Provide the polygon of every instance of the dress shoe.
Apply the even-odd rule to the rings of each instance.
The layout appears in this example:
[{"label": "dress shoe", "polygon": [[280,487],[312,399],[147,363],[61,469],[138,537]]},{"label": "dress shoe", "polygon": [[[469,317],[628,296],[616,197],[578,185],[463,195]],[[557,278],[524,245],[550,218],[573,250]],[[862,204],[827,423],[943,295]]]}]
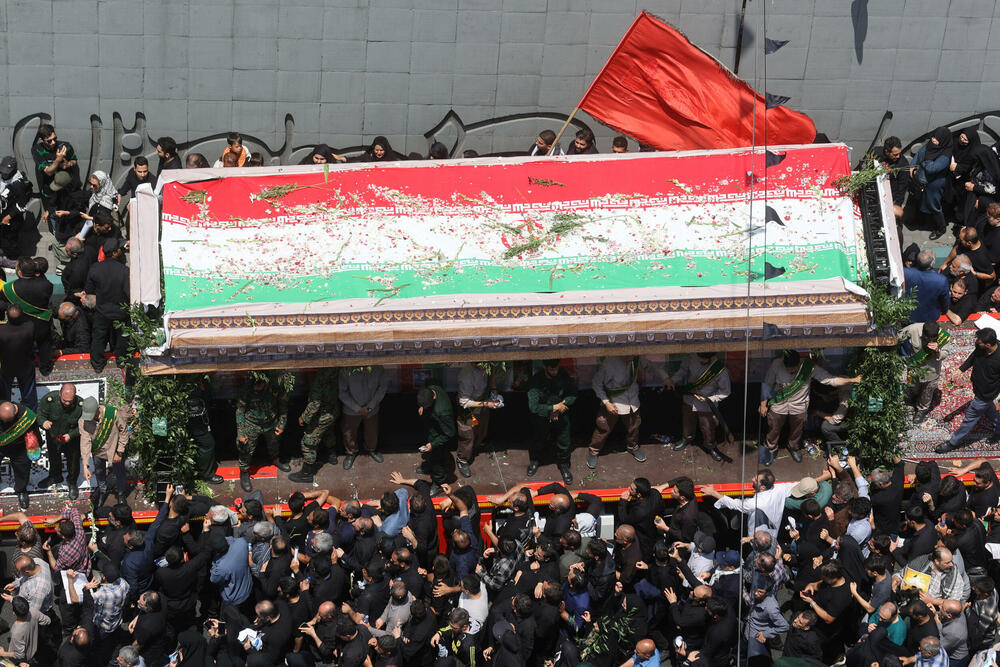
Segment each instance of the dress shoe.
[{"label": "dress shoe", "polygon": [[680,451],[684,450],[687,446],[693,442],[693,438],[683,438],[672,446],[672,451]]},{"label": "dress shoe", "polygon": [[719,462],[723,461],[723,456],[716,447],[712,447],[708,452],[714,461]]},{"label": "dress shoe", "polygon": [[288,461],[279,461],[275,464],[277,469],[281,471],[286,473],[291,471],[291,467]]},{"label": "dress shoe", "polygon": [[469,479],[472,475],[469,463],[466,462],[460,459],[456,459],[456,466],[459,472],[462,476]]},{"label": "dress shoe", "polygon": [[221,484],[226,480],[222,476],[214,473],[205,479],[207,483],[215,485]]},{"label": "dress shoe", "polygon": [[564,463],[558,463],[557,467],[563,479],[565,485],[570,485],[573,481],[573,475],[571,469],[570,463],[562,462]]},{"label": "dress shoe", "polygon": [[63,482],[63,478],[48,475],[35,486],[39,489],[45,489],[55,484]]},{"label": "dress shoe", "polygon": [[587,459],[587,465],[591,470],[596,469],[598,463],[598,454],[589,453]]},{"label": "dress shoe", "polygon": [[312,483],[314,479],[314,464],[310,464],[303,462],[301,469],[297,472],[290,474],[288,478],[291,481],[297,483]]},{"label": "dress shoe", "polygon": [[946,230],[934,230],[929,236],[929,241],[934,241],[940,239],[946,232]]},{"label": "dress shoe", "polygon": [[916,410],[913,415],[912,422],[914,425],[918,425],[927,419],[929,412],[928,410]]},{"label": "dress shoe", "polygon": [[29,506],[30,502],[29,494],[26,492],[21,492],[17,494],[18,502],[19,506],[21,510],[27,510]]},{"label": "dress shoe", "polygon": [[792,459],[797,463],[801,463],[803,459],[802,455],[801,450],[795,449],[793,450],[789,450],[789,453]]},{"label": "dress shoe", "polygon": [[530,460],[526,470],[526,477],[533,477],[537,473],[539,466],[539,462],[536,460]]},{"label": "dress shoe", "polygon": [[375,451],[369,451],[368,454],[375,462],[380,464],[384,462],[384,458],[379,452]]},{"label": "dress shoe", "polygon": [[71,500],[77,500],[79,496],[79,489],[76,482],[68,482],[68,495]]},{"label": "dress shoe", "polygon": [[646,461],[647,459],[646,455],[643,453],[639,447],[635,447],[637,448],[627,450],[630,455],[638,462],[642,463]]},{"label": "dress shoe", "polygon": [[243,491],[247,493],[251,492],[253,489],[251,481],[250,473],[249,469],[241,468],[240,473],[240,484]]},{"label": "dress shoe", "polygon": [[352,454],[348,454],[344,457],[343,466],[343,470],[352,470],[353,466],[356,459],[356,455]]},{"label": "dress shoe", "polygon": [[959,446],[951,444],[950,440],[942,443],[935,447],[934,452],[942,454],[947,453],[960,448]]}]

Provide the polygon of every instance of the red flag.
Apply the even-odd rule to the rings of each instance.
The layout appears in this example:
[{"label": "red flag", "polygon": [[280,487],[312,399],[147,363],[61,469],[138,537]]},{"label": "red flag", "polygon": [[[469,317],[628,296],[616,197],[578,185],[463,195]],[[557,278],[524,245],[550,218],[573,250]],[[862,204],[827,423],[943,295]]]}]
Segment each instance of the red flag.
[{"label": "red flag", "polygon": [[583,97],[579,107],[600,121],[655,148],[665,150],[716,149],[768,144],[773,145],[812,143],[817,132],[810,117],[781,106],[766,110],[766,99],[710,55],[695,46],[680,32],[643,11],[628,30],[604,67]]}]

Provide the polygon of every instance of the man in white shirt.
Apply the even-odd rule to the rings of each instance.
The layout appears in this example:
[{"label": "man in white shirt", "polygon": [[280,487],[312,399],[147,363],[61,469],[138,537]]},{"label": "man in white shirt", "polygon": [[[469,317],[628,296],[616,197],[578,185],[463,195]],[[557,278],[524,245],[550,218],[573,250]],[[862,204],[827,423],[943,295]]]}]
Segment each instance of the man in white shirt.
[{"label": "man in white shirt", "polygon": [[683,439],[672,447],[674,451],[681,451],[694,441],[696,424],[702,436],[702,447],[716,462],[724,459],[718,450],[715,437],[718,428],[722,425],[718,416],[718,404],[730,395],[731,391],[730,377],[723,361],[711,352],[700,352],[695,355],[685,358],[676,374],[665,383],[666,388],[675,389],[681,393],[684,406],[682,412]]},{"label": "man in white shirt", "polygon": [[590,469],[596,469],[599,455],[616,424],[621,421],[625,428],[627,451],[639,462],[644,462],[646,457],[639,447],[639,429],[641,422],[639,410],[639,388],[638,379],[640,368],[655,375],[664,384],[670,380],[665,372],[641,356],[627,357],[613,356],[605,358],[592,379],[592,388],[601,404],[590,444],[587,464]]},{"label": "man in white shirt", "polygon": [[722,495],[711,485],[701,486],[701,491],[707,496],[716,498],[715,508],[727,508],[741,512],[749,517],[747,534],[753,534],[758,530],[765,530],[775,538],[777,533],[785,507],[785,501],[798,483],[790,482],[775,484],[774,474],[767,468],[758,471],[752,483],[755,494],[748,498],[735,499]]},{"label": "man in white shirt", "polygon": [[343,416],[341,420],[342,433],[346,455],[343,466],[345,470],[350,470],[359,451],[357,436],[359,428],[363,425],[366,453],[379,464],[384,459],[376,450],[378,439],[378,410],[388,388],[388,379],[383,366],[364,366],[340,372],[339,377],[339,395],[343,408]]}]

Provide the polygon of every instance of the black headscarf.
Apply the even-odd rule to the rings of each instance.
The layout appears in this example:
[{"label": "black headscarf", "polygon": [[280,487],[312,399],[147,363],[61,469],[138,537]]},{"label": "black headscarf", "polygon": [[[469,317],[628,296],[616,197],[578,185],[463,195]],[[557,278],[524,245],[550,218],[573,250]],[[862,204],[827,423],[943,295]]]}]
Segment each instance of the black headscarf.
[{"label": "black headscarf", "polygon": [[[377,136],[372,142],[367,152],[367,161],[374,162],[387,162],[403,160],[407,158],[393,150],[386,137],[382,136]],[[376,156],[374,150],[376,145],[382,146],[384,150],[384,154],[381,158]]]},{"label": "black headscarf", "polygon": [[[975,152],[982,146],[978,132],[973,128],[967,128],[952,135],[954,149],[953,152],[953,157],[957,165],[955,172],[959,174],[970,174],[975,162]],[[968,143],[963,145],[958,138],[963,134],[967,137]]]},{"label": "black headscarf", "polygon": [[926,149],[924,157],[924,161],[932,161],[943,155],[952,156],[953,150],[953,138],[951,133],[947,128],[942,126],[937,128],[933,131],[931,136],[937,139],[939,143],[936,147],[929,139],[926,145]]},{"label": "black headscarf", "polygon": [[187,630],[177,635],[178,647],[181,651],[182,659],[179,665],[195,667],[202,667],[205,665],[206,653],[206,642],[203,636],[198,632],[191,630]]},{"label": "black headscarf", "polygon": [[975,172],[980,169],[988,175],[990,181],[996,186],[1000,186],[1000,160],[993,149],[981,144],[976,147],[972,157],[973,165],[970,174]]},{"label": "black headscarf", "polygon": [[323,155],[327,163],[334,163],[335,161],[332,150],[330,148],[327,144],[319,144],[299,163],[304,165],[313,164],[313,156],[318,154]]}]

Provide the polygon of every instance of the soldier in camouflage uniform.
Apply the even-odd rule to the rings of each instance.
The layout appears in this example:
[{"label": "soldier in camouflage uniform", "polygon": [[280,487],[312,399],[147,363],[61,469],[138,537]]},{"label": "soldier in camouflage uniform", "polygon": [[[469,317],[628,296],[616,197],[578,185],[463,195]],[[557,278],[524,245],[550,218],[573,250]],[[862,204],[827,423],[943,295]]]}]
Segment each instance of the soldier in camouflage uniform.
[{"label": "soldier in camouflage uniform", "polygon": [[317,449],[321,442],[325,442],[328,450],[331,454],[331,463],[337,463],[334,447],[336,438],[335,423],[340,415],[339,386],[339,369],[333,368],[320,369],[313,379],[310,387],[307,405],[297,421],[305,430],[301,442],[303,461],[301,470],[288,476],[290,481],[302,483],[312,483],[314,475],[322,465],[317,462]]},{"label": "soldier in camouflage uniform", "polygon": [[246,492],[252,491],[249,466],[259,438],[263,437],[269,453],[276,462],[276,466],[283,472],[290,472],[290,466],[287,461],[279,461],[279,445],[278,438],[286,427],[288,401],[287,391],[264,380],[246,384],[240,391],[236,412],[237,438],[237,446],[239,457],[241,487]]}]

